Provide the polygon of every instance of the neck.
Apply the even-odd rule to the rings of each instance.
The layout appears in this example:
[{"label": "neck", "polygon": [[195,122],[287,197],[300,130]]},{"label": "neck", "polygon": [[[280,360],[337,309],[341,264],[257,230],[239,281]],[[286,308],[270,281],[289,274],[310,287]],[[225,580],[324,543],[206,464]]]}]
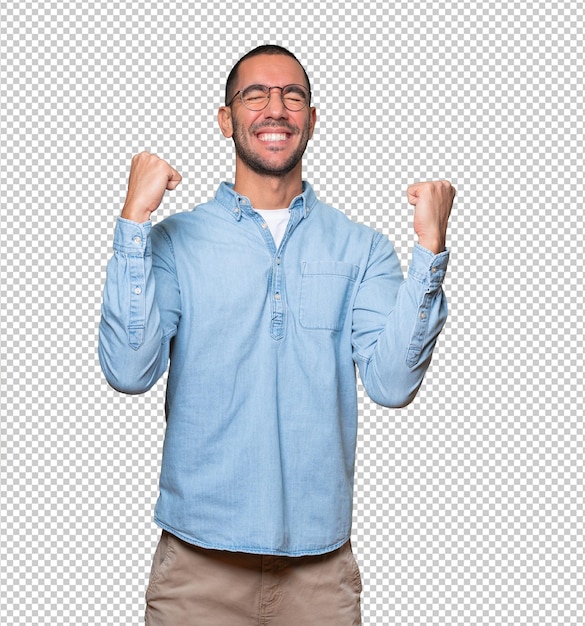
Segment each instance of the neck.
[{"label": "neck", "polygon": [[283,176],[264,176],[245,168],[238,167],[236,162],[236,172],[234,190],[241,195],[247,196],[255,209],[278,209],[287,208],[295,197],[302,193],[302,180],[300,163],[290,172]]}]

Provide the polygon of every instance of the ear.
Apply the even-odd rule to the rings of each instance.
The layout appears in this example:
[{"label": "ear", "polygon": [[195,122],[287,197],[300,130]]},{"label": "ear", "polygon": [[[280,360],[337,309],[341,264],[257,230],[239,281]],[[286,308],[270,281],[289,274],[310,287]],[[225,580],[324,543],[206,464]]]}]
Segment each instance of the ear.
[{"label": "ear", "polygon": [[226,138],[230,138],[233,134],[232,115],[231,108],[227,106],[221,106],[218,111],[218,122],[221,130],[223,134]]},{"label": "ear", "polygon": [[310,111],[309,113],[310,117],[310,121],[309,138],[312,138],[317,118],[317,114],[316,109],[315,107],[310,107]]}]

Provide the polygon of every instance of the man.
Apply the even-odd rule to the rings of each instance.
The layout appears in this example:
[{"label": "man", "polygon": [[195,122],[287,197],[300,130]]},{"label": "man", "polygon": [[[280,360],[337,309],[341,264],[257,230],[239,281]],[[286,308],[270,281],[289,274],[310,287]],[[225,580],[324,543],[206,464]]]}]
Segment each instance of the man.
[{"label": "man", "polygon": [[445,243],[447,223],[455,191],[447,181],[419,183],[408,188],[408,201],[416,206],[414,227],[418,238],[406,281],[388,239],[319,201],[301,174],[301,159],[316,123],[308,76],[296,58],[282,47],[263,46],[248,53],[234,67],[226,84],[226,101],[217,114],[222,133],[234,141],[236,153],[235,183],[221,183],[215,198],[191,211],[169,217],[151,229],[149,218],[168,189],[174,189],[182,179],[179,172],[153,154],[143,153],[133,157],[126,200],[117,225],[104,293],[99,348],[102,369],[113,388],[129,393],[143,393],[159,379],[170,361],[166,402],[167,427],[155,520],[163,531],[154,559],[147,595],[146,624],[222,626],[269,624],[276,626],[340,626],[360,624],[360,575],[349,545],[357,419],[356,364],[369,396],[381,405],[399,407],[410,403],[419,388],[447,313],[441,285],[448,259]]}]

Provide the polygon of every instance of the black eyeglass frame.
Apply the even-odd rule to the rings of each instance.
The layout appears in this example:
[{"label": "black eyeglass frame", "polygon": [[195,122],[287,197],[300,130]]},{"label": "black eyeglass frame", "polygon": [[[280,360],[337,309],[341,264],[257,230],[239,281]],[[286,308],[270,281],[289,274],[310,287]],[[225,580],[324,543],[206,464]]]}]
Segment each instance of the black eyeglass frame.
[{"label": "black eyeglass frame", "polygon": [[[279,89],[281,101],[283,105],[287,110],[295,112],[301,111],[310,105],[312,95],[310,89],[303,85],[294,83],[283,86],[270,86],[257,84],[248,86],[241,90],[239,90],[235,93],[230,101],[226,106],[231,106],[238,95],[239,95],[243,106],[249,110],[260,111],[266,108],[270,101],[271,94],[273,89]],[[306,104],[299,109],[290,109],[286,104],[283,97],[283,91],[289,87],[301,87],[306,92],[308,96]],[[243,93],[251,87],[258,87],[264,89],[268,89],[266,93],[267,97],[264,106],[258,109],[250,109],[250,107],[245,104],[243,97]]]}]

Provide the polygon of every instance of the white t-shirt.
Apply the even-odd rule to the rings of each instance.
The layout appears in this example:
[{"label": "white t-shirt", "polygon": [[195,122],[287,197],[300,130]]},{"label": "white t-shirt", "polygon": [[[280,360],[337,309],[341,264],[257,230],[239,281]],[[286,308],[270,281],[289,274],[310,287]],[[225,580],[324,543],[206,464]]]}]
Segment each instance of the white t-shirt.
[{"label": "white t-shirt", "polygon": [[265,210],[255,209],[256,212],[262,216],[269,228],[275,242],[276,248],[278,248],[284,236],[290,217],[290,212],[288,208],[283,209],[279,209]]}]

